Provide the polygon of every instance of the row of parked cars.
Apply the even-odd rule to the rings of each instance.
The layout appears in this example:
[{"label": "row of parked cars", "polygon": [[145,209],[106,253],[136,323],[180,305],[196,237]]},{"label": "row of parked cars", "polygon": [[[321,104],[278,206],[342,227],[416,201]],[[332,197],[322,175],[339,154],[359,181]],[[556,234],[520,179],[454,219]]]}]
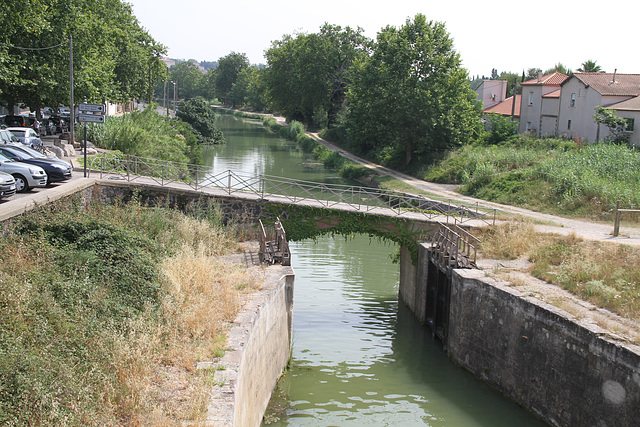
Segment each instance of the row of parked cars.
[{"label": "row of parked cars", "polygon": [[0,198],[11,196],[17,192],[25,192],[37,187],[45,187],[54,182],[69,180],[72,176],[72,165],[67,162],[54,157],[50,157],[20,141],[10,129],[0,129]]},{"label": "row of parked cars", "polygon": [[0,116],[0,126],[5,127],[18,127],[31,128],[39,135],[53,135],[64,132],[69,130],[70,124],[69,116],[53,115],[43,118],[37,122],[35,117],[22,115],[6,115],[4,116]]}]

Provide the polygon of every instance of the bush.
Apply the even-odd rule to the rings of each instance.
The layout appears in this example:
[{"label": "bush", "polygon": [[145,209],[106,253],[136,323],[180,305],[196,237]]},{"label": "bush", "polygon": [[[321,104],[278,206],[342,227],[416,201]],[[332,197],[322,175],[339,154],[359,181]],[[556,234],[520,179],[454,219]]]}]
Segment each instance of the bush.
[{"label": "bush", "polygon": [[175,119],[169,119],[158,114],[150,106],[142,111],[137,111],[118,117],[107,117],[105,123],[88,127],[88,139],[92,140],[96,146],[110,150],[117,150],[131,155],[185,163],[199,163],[200,155],[197,145],[197,140],[193,133],[187,129],[182,121]]},{"label": "bush", "polygon": [[215,112],[202,97],[198,97],[180,103],[176,116],[190,126],[192,131],[196,136],[200,144],[218,144],[226,142],[222,133],[215,125]]}]

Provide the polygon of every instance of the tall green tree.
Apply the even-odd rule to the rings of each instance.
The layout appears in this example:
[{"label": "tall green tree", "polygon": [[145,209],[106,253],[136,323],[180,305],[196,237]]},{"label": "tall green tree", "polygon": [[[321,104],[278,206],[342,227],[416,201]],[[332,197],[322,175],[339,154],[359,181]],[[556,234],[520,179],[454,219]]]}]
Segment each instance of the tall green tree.
[{"label": "tall green tree", "polygon": [[216,79],[215,83],[216,95],[218,99],[223,101],[225,105],[230,105],[235,106],[233,102],[229,103],[228,96],[234,84],[237,80],[240,73],[249,66],[249,61],[245,53],[241,53],[232,52],[224,57],[220,58],[216,72]]},{"label": "tall green tree", "polygon": [[120,101],[136,98],[147,98],[151,84],[163,69],[158,57],[164,52],[164,47],[157,43],[139,24],[133,13],[130,5],[119,0],[59,0],[25,1],[23,5],[14,0],[6,0],[11,4],[4,7],[6,11],[10,10],[1,35],[0,64],[7,67],[7,74],[0,79],[0,98],[8,105],[23,103],[34,109],[44,105],[68,105],[70,90],[69,81],[70,35],[73,39],[74,92],[75,102],[87,100],[91,102]]},{"label": "tall green tree", "polygon": [[480,109],[467,80],[467,71],[461,67],[460,55],[453,49],[453,43],[443,23],[428,21],[424,15],[419,14],[399,28],[388,26],[379,33],[371,55],[359,62],[354,73],[354,81],[348,93],[351,108],[348,121],[348,131],[353,141],[365,150],[377,153],[379,160],[398,167],[416,164],[428,158],[431,151],[451,148],[468,142],[479,132],[480,120]]},{"label": "tall green tree", "polygon": [[268,64],[265,76],[269,99],[273,108],[280,111],[289,119],[304,122],[309,126],[320,125],[332,126],[336,122],[338,114],[343,108],[348,87],[352,79],[351,70],[353,63],[367,53],[370,41],[362,34],[363,30],[337,26],[325,23],[318,33],[306,34],[286,35],[280,40],[273,42],[271,47],[265,54]]},{"label": "tall green tree", "polygon": [[573,74],[573,71],[561,63],[559,61],[555,66],[543,72],[543,75],[547,75],[556,72],[567,75],[569,75]]},{"label": "tall green tree", "polygon": [[205,95],[205,90],[204,88],[206,79],[204,73],[192,62],[184,61],[173,65],[169,70],[169,79],[171,83],[171,89],[173,89],[173,82],[176,86],[176,97],[179,99],[189,99]]}]

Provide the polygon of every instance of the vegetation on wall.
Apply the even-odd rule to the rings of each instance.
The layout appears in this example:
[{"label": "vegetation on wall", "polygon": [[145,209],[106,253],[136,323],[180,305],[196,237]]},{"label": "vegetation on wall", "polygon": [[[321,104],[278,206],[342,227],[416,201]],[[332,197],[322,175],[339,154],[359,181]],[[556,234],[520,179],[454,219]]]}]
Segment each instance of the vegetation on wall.
[{"label": "vegetation on wall", "polygon": [[393,218],[363,213],[310,207],[298,205],[286,205],[270,204],[265,206],[264,211],[265,215],[274,219],[279,216],[286,231],[288,239],[292,241],[311,239],[324,235],[352,237],[356,234],[364,234],[387,241],[392,241],[407,248],[412,255],[413,262],[417,263],[418,246],[419,242],[425,241],[430,232],[434,230],[435,226],[419,229],[414,229],[415,223],[401,218]]}]

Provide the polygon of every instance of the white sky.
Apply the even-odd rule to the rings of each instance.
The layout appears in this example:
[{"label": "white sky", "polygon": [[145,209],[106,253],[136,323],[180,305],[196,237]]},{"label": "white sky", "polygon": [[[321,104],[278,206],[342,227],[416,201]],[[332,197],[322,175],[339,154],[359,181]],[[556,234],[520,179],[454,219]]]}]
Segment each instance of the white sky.
[{"label": "white sky", "polygon": [[304,1],[282,0],[275,2],[252,0],[125,0],[132,4],[134,13],[143,27],[148,30],[154,39],[168,47],[168,56],[173,58],[215,61],[233,51],[246,54],[251,63],[265,63],[263,52],[284,35],[299,32],[316,33],[324,22],[335,25],[363,28],[367,37],[372,38],[386,25],[398,27],[420,12],[430,20],[443,22],[454,41],[454,46],[470,75],[490,75],[492,68],[518,73],[534,67],[546,70],[560,62],[574,71],[586,60],[593,59],[607,72],[640,73],[639,33],[635,23],[640,15],[640,1],[632,0],[576,2],[540,0],[536,1],[501,0],[483,1],[457,0],[328,0]]}]

